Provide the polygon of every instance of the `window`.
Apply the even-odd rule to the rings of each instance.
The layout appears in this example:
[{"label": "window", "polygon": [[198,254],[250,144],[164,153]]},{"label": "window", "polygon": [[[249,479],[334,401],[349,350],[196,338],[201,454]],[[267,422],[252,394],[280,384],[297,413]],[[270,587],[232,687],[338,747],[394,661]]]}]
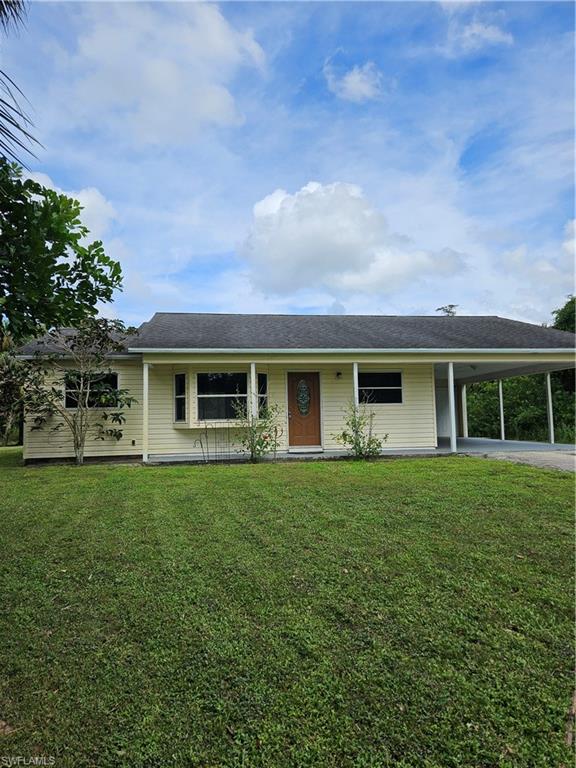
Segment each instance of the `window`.
[{"label": "window", "polygon": [[[86,388],[89,381],[90,386],[90,391],[87,404],[87,408],[99,408],[110,407],[115,404],[115,394],[118,388],[118,373],[94,373],[89,376],[85,376],[84,388]],[[71,370],[65,377],[65,407],[72,409],[77,408],[80,382],[80,373]]]},{"label": "window", "polygon": [[199,373],[197,376],[198,420],[236,419],[235,403],[240,402],[245,408],[247,401],[247,373]]},{"label": "window", "polygon": [[398,403],[402,403],[402,376],[400,372],[367,372],[358,374],[359,399],[360,403],[378,403],[383,404]]},{"label": "window", "polygon": [[267,373],[258,373],[257,377],[258,379],[258,411],[259,417],[263,416],[268,406],[267,379]]},{"label": "window", "polygon": [[186,421],[186,373],[178,373],[174,375],[174,422],[182,422]]}]

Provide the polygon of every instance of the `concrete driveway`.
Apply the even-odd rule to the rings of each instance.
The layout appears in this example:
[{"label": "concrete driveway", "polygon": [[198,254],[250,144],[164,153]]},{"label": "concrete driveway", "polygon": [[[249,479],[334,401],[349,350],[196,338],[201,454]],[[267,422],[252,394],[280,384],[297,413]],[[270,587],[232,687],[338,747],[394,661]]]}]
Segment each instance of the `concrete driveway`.
[{"label": "concrete driveway", "polygon": [[487,458],[505,460],[525,464],[543,468],[550,468],[573,472],[576,472],[576,453],[573,451],[529,451],[525,452],[497,452],[484,454]]}]

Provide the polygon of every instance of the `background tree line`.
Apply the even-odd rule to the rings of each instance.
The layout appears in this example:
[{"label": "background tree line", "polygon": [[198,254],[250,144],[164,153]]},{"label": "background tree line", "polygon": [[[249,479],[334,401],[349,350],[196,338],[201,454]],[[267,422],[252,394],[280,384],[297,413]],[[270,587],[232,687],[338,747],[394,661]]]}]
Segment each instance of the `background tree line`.
[{"label": "background tree line", "polygon": [[[546,402],[545,374],[534,374],[503,380],[503,390],[506,439],[517,440],[549,441]],[[474,437],[500,438],[499,398],[497,381],[486,381],[468,385],[467,392],[469,436]],[[575,380],[574,369],[551,374],[556,442],[575,443]],[[576,298],[571,295],[564,306],[552,312],[554,318],[553,327],[565,331],[576,332]]]}]

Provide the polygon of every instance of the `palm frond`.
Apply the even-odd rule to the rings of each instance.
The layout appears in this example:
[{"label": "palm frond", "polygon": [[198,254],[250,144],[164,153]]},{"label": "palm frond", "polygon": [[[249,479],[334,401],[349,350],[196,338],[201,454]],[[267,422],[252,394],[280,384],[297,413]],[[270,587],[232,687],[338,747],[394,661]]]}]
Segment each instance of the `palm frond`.
[{"label": "palm frond", "polygon": [[26,16],[26,5],[24,0],[0,0],[0,25],[6,32],[11,26],[16,27],[23,23]]}]

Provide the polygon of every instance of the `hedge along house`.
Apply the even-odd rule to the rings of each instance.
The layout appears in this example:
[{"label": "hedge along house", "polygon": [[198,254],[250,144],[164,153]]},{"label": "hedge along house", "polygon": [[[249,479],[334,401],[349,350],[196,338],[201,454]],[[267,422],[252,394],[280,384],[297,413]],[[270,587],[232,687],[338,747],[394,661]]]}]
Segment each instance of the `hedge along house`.
[{"label": "hedge along house", "polygon": [[[400,452],[435,450],[444,444],[453,452],[458,451],[458,436],[467,437],[466,385],[472,382],[535,373],[549,374],[542,396],[548,398],[550,441],[554,442],[550,372],[574,367],[575,334],[492,316],[483,317],[264,315],[157,313],[128,342],[125,351],[109,360],[120,388],[127,388],[138,401],[128,412],[121,441],[87,441],[86,457],[142,457],[143,461],[237,457],[234,401],[241,400],[253,414],[265,403],[277,404],[280,412],[279,451],[289,453],[321,453],[342,450],[334,435],[342,431],[348,405],[370,403],[376,434],[388,434],[385,451]],[[24,460],[72,457],[72,444],[65,432],[32,431],[28,422],[24,432]],[[26,345],[21,351],[23,358],[42,350],[41,340]],[[502,434],[504,440],[504,416],[501,402]]]}]

